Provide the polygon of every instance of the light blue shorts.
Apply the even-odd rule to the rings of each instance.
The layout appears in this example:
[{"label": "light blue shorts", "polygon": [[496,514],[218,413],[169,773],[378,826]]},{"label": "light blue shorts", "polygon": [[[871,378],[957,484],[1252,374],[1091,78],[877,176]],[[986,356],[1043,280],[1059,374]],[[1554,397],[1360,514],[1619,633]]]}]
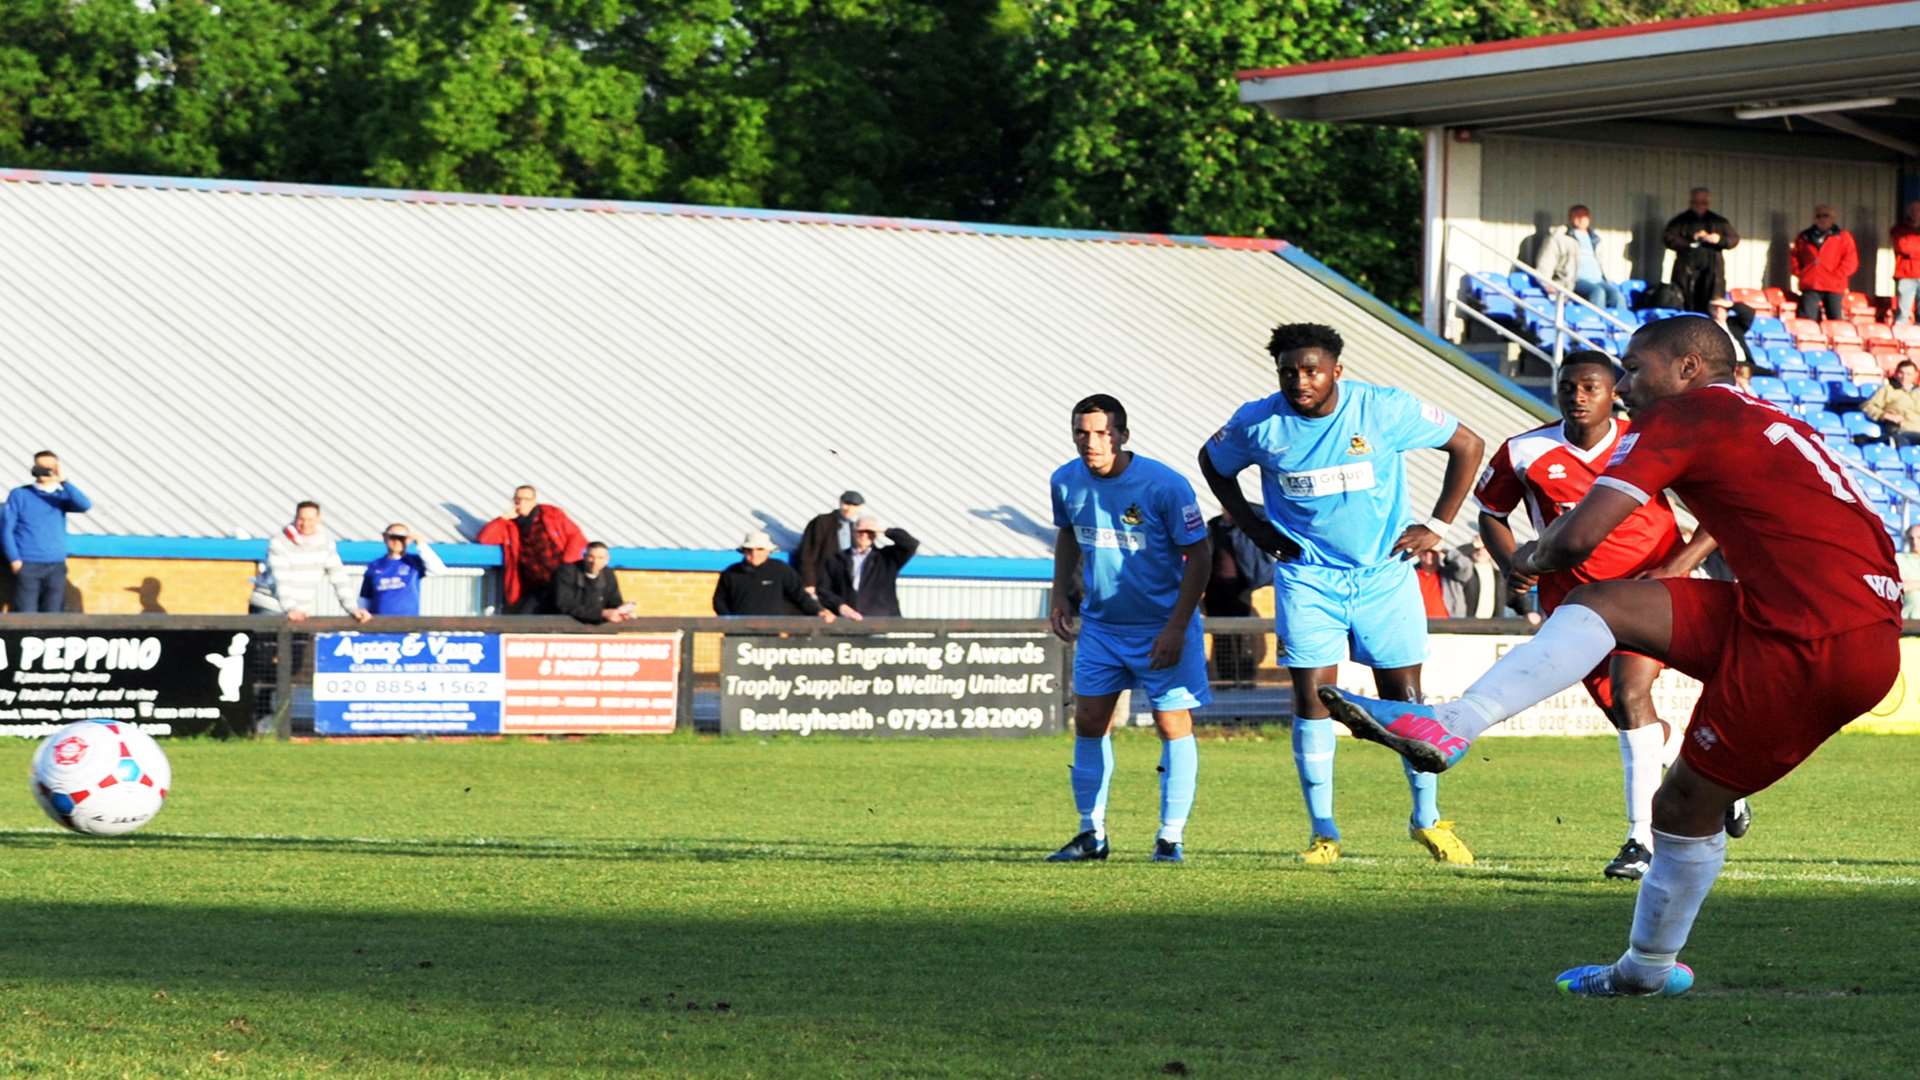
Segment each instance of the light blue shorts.
[{"label": "light blue shorts", "polygon": [[1354,661],[1375,669],[1401,668],[1424,663],[1428,652],[1426,613],[1412,561],[1397,560],[1352,570],[1280,563],[1275,568],[1276,633],[1285,651],[1284,664],[1295,669],[1334,666],[1350,656]]},{"label": "light blue shorts", "polygon": [[1146,694],[1154,711],[1180,711],[1205,705],[1212,701],[1201,619],[1196,615],[1188,626],[1181,660],[1172,667],[1156,670],[1150,668],[1150,653],[1160,627],[1115,626],[1083,619],[1074,655],[1073,688],[1077,696],[1100,696],[1138,687]]}]

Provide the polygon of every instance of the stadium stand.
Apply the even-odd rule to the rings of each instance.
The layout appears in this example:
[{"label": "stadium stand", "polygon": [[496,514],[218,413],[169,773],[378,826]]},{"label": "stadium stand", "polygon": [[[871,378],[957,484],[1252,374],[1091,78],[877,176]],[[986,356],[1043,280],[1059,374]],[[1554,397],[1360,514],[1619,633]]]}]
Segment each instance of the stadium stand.
[{"label": "stadium stand", "polygon": [[[9,238],[0,284],[17,301],[0,307],[0,332],[15,355],[45,359],[66,377],[16,388],[16,455],[56,445],[99,504],[75,530],[134,536],[260,537],[284,521],[296,497],[318,497],[342,535],[369,538],[397,518],[436,542],[468,536],[529,479],[635,568],[711,570],[744,528],[765,527],[788,545],[824,496],[852,487],[925,542],[910,572],[1033,579],[1053,540],[1045,477],[1072,453],[1065,410],[1088,391],[1114,392],[1133,410],[1136,449],[1191,473],[1195,451],[1239,403],[1276,389],[1265,337],[1277,321],[1322,320],[1346,335],[1348,376],[1413,389],[1495,440],[1541,422],[1540,405],[1283,242],[1067,232],[723,209],[11,171],[0,173],[0,229]],[[1410,469],[1416,503],[1434,498],[1444,458],[1415,454]],[[145,438],[155,430],[194,432],[194,440]]]}]

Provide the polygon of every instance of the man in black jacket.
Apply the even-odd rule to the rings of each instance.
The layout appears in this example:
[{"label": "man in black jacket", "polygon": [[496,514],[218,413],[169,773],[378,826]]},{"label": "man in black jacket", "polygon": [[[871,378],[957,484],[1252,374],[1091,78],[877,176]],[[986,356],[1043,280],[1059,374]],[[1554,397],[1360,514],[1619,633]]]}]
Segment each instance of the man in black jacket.
[{"label": "man in black jacket", "polygon": [[623,622],[632,615],[632,608],[623,599],[616,574],[609,568],[610,554],[606,543],[595,541],[587,545],[582,561],[564,564],[555,572],[553,584],[555,606],[560,613],[567,614],[584,623],[597,624]]},{"label": "man in black jacket", "polygon": [[805,528],[799,545],[793,555],[793,563],[800,576],[803,587],[811,594],[815,594],[823,578],[827,560],[851,547],[853,526],[864,505],[864,498],[859,492],[849,490],[841,494],[838,509],[820,514],[810,520]]},{"label": "man in black jacket", "polygon": [[849,618],[900,616],[896,581],[901,570],[917,551],[919,542],[902,528],[884,529],[889,546],[879,548],[877,541],[883,531],[877,517],[865,514],[855,524],[852,547],[828,558],[818,592],[825,606]]},{"label": "man in black jacket", "polygon": [[770,559],[774,544],[763,530],[748,533],[739,547],[743,559],[720,573],[712,600],[714,611],[720,615],[815,615],[828,624],[836,620],[834,613],[824,608],[802,585],[799,573],[786,563]]},{"label": "man in black jacket", "polygon": [[1710,210],[1711,192],[1703,186],[1692,189],[1689,208],[1669,221],[1663,232],[1663,242],[1675,255],[1671,282],[1682,293],[1687,310],[1711,315],[1711,301],[1726,294],[1725,251],[1738,245],[1740,238],[1728,219]]}]

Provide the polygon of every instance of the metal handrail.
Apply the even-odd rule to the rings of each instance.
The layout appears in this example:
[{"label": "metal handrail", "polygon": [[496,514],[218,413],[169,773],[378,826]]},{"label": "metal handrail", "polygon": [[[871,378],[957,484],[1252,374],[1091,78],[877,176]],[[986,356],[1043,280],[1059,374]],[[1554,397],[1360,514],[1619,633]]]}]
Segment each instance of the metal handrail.
[{"label": "metal handrail", "polygon": [[1639,328],[1615,317],[1611,312],[1592,303],[1571,290],[1555,284],[1537,268],[1515,257],[1506,255],[1455,223],[1450,223],[1448,227],[1449,244],[1453,234],[1457,232],[1496,259],[1506,261],[1509,266],[1529,275],[1539,284],[1547,295],[1556,297],[1560,302],[1556,307],[1557,323],[1561,320],[1557,317],[1565,301],[1571,301],[1592,311],[1619,330],[1633,332]]}]

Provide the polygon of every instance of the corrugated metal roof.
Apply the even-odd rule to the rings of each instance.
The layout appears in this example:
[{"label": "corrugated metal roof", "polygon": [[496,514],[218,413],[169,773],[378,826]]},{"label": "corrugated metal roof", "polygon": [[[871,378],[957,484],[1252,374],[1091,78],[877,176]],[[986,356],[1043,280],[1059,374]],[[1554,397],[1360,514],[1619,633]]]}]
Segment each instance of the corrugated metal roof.
[{"label": "corrugated metal roof", "polygon": [[[365,538],[400,518],[437,541],[464,536],[506,506],[514,484],[531,481],[596,537],[636,547],[730,548],[752,526],[788,541],[846,487],[863,491],[875,513],[920,535],[929,554],[1038,556],[1051,550],[1045,477],[1072,453],[1066,411],[1084,393],[1115,392],[1131,410],[1135,449],[1193,473],[1195,450],[1238,403],[1275,387],[1263,341],[1274,322],[1307,319],[1335,324],[1348,337],[1348,375],[1406,386],[1458,412],[1491,441],[1538,423],[1530,414],[1260,243],[1048,232],[796,214],[0,171],[0,344],[15,375],[0,464],[52,446],[97,504],[75,531],[165,535],[267,534],[303,496],[321,500],[335,532]],[[1423,453],[1410,470],[1423,505],[1437,487],[1443,459]]]}]

